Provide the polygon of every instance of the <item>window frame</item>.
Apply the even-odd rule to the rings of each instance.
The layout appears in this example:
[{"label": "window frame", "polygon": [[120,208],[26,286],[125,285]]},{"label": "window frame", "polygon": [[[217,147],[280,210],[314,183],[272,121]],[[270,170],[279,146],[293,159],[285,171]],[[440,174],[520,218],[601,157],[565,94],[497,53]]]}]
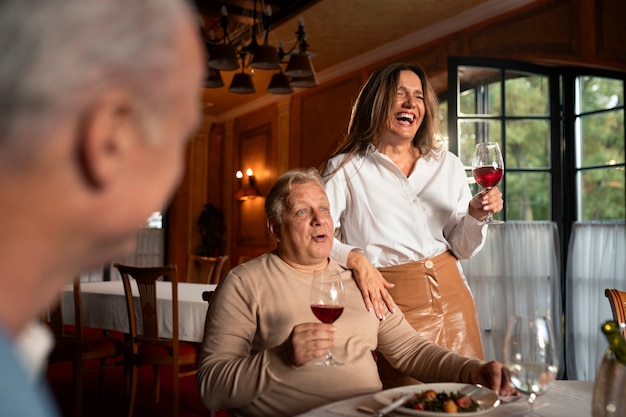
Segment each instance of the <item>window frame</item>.
[{"label": "window frame", "polygon": [[[445,97],[447,104],[447,126],[449,150],[458,155],[458,119],[458,112],[460,85],[457,75],[459,66],[469,66],[500,69],[504,85],[504,70],[544,75],[548,77],[550,120],[550,174],[551,178],[550,197],[550,220],[557,224],[561,246],[562,271],[565,271],[566,252],[574,223],[579,220],[578,207],[579,196],[576,180],[579,169],[576,165],[576,120],[578,116],[576,109],[576,78],[582,76],[588,76],[619,79],[626,83],[626,73],[601,69],[580,67],[547,66],[528,62],[477,57],[452,56],[448,58],[448,90],[440,97]],[[497,119],[501,121],[502,130],[502,152],[506,156],[506,139],[504,131],[505,121],[516,117],[507,117],[503,108]],[[506,106],[506,95],[503,87],[501,93],[503,106]],[[500,187],[504,195],[506,192],[504,180]],[[523,172],[523,168],[514,171]],[[505,168],[507,163],[505,158]]]}]

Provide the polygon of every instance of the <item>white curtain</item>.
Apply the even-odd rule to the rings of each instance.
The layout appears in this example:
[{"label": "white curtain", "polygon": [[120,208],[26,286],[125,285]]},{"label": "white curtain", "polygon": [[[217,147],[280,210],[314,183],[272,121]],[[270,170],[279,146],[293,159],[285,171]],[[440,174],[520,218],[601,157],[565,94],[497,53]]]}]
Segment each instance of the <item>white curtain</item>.
[{"label": "white curtain", "polygon": [[159,266],[164,264],[164,229],[158,228],[141,228],[138,232],[138,243],[135,253],[127,257],[117,259],[101,267],[86,272],[81,275],[81,282],[103,281],[106,269],[109,274],[110,280],[122,280],[119,272],[113,267],[113,263],[117,262],[134,266]]},{"label": "white curtain", "polygon": [[608,346],[600,330],[600,326],[605,321],[613,318],[608,301],[604,295],[604,289],[609,288],[626,289],[626,222],[586,222],[584,223],[575,223],[570,241],[566,274],[566,341],[567,371],[569,379],[594,380],[602,357]]},{"label": "white curtain", "polygon": [[[560,248],[556,224],[552,222],[533,222],[509,221],[504,224],[489,226],[487,239],[482,250],[471,259],[460,261],[465,275],[474,296],[482,332],[486,360],[496,359],[502,361],[504,335],[508,316],[517,314],[545,316],[551,319],[557,340],[562,339],[562,323],[560,265]],[[563,352],[560,352],[561,360],[563,365]],[[565,367],[560,366],[561,376]]]}]

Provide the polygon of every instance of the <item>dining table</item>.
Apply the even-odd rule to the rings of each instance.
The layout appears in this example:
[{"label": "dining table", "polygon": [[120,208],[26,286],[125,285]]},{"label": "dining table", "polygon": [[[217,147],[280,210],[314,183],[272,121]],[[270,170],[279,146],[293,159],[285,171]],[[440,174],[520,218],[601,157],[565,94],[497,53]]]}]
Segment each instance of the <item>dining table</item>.
[{"label": "dining table", "polygon": [[[129,333],[129,323],[123,283],[120,279],[113,281],[91,282],[81,283],[83,326],[107,330]],[[214,291],[218,285],[178,282],[179,335],[179,341],[202,342],[204,333],[204,325],[208,308],[208,302],[202,299],[203,291]],[[172,292],[171,281],[156,281],[157,305],[160,337],[171,338],[173,330],[172,321]],[[73,297],[73,285],[66,285],[63,290],[61,299],[64,321],[69,324],[75,324]],[[142,325],[139,301],[139,293],[136,282],[132,279],[131,287],[135,301],[138,329],[141,333]]]},{"label": "dining table", "polygon": [[[553,383],[548,392],[536,399],[534,409],[537,417],[592,417],[593,381],[559,380]],[[367,394],[348,399],[327,404],[299,415],[298,417],[366,417],[371,414],[359,410],[367,409],[376,410],[380,409],[385,405],[375,400],[376,394]],[[527,397],[520,396],[511,401],[511,398],[503,398],[497,406],[479,415],[487,417],[507,417],[524,416],[530,412]],[[421,413],[407,409],[407,411],[392,411],[388,416],[404,417],[417,416]],[[418,385],[415,392],[419,392]]]}]

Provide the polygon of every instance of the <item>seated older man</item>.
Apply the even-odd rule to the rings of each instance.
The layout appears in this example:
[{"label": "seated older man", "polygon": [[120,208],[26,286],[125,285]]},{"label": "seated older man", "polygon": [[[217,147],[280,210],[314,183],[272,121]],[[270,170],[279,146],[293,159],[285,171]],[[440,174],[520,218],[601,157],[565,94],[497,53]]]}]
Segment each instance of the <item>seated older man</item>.
[{"label": "seated older man", "polygon": [[[385,320],[380,320],[364,307],[360,292],[349,270],[344,270],[329,257],[333,236],[333,225],[328,200],[316,171],[293,170],[280,176],[269,192],[265,204],[268,229],[276,244],[276,249],[231,270],[219,286],[209,308],[197,382],[203,403],[210,409],[231,409],[237,416],[293,416],[326,403],[359,395],[380,391],[382,386],[372,352],[377,349],[399,370],[425,383],[438,381],[479,383],[505,395],[514,391],[505,374],[501,364],[462,357],[419,336],[400,313],[388,314]],[[315,318],[309,306],[309,295],[313,272],[322,270],[339,270],[344,281],[346,298],[343,314],[334,324],[322,324]],[[344,366],[320,367],[314,364],[332,348],[335,359]]]}]

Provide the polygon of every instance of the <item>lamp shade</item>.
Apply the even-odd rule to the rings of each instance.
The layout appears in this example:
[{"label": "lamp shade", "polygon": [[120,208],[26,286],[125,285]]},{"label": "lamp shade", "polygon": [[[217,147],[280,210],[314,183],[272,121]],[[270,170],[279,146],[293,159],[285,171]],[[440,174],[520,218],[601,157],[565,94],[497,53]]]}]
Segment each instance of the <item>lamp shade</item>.
[{"label": "lamp shade", "polygon": [[315,74],[312,75],[307,77],[293,77],[291,80],[290,85],[293,87],[304,88],[308,88],[317,86],[319,84]]},{"label": "lamp shade", "polygon": [[234,70],[239,68],[238,54],[236,50],[233,46],[225,44],[217,44],[212,47],[210,52],[209,67],[219,70]]},{"label": "lamp shade", "polygon": [[289,79],[282,71],[273,75],[267,90],[269,93],[276,94],[289,94],[293,93],[293,89],[290,84]]},{"label": "lamp shade", "polygon": [[280,69],[281,67],[278,52],[276,48],[270,45],[258,45],[255,50],[252,59],[251,66],[254,68],[267,70]]},{"label": "lamp shade", "polygon": [[255,89],[253,81],[251,75],[243,72],[235,73],[228,91],[239,94],[250,94],[255,93]]},{"label": "lamp shade", "polygon": [[213,68],[209,68],[208,74],[205,80],[204,85],[206,88],[219,88],[224,86],[224,84],[220,71],[217,70]]},{"label": "lamp shade", "polygon": [[291,54],[285,73],[287,76],[294,77],[307,77],[313,75],[314,72],[309,54]]}]

